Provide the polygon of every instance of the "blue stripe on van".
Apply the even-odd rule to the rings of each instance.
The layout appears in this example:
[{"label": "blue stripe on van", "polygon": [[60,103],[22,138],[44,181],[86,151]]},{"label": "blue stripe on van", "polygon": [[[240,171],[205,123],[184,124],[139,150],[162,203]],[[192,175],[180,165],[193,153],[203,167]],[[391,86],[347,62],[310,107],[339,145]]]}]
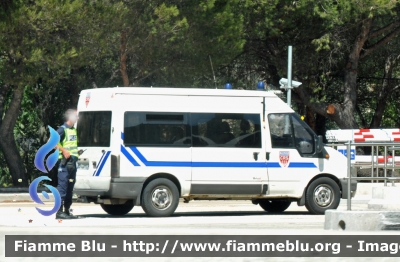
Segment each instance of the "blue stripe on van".
[{"label": "blue stripe on van", "polygon": [[[177,167],[218,167],[241,168],[282,168],[279,162],[195,162],[181,161],[183,162],[175,161],[148,161],[141,153],[136,147],[130,147],[133,153],[142,161],[145,166],[154,166]],[[315,164],[311,162],[306,163],[302,162],[293,162],[289,164],[288,168],[316,168]],[[129,155],[133,160],[137,165],[137,162]],[[123,145],[121,149],[122,152]],[[130,158],[127,156],[128,160]],[[130,161],[134,164],[135,166],[134,162]]]},{"label": "blue stripe on van", "polygon": [[107,151],[102,162],[101,161],[100,165],[98,169],[98,171],[96,175],[97,176],[99,176],[109,156],[111,152],[112,151]]},{"label": "blue stripe on van", "polygon": [[220,167],[239,168],[265,168],[267,167],[267,163],[257,162],[253,163],[249,162],[192,162],[192,167]]},{"label": "blue stripe on van", "polygon": [[267,168],[281,168],[281,164],[280,166],[279,162],[267,162],[266,165]]},{"label": "blue stripe on van", "polygon": [[314,163],[310,162],[291,162],[288,167],[291,168],[315,168],[317,167]]},{"label": "blue stripe on van", "polygon": [[121,132],[121,139],[124,140],[124,134],[125,133]]},{"label": "blue stripe on van", "polygon": [[94,172],[92,176],[96,176],[96,172],[97,173],[99,169],[98,168],[102,162],[105,155],[106,154],[102,154],[102,155],[98,163]]},{"label": "blue stripe on van", "polygon": [[124,156],[135,166],[140,166],[138,162],[134,159],[123,145],[121,145],[121,151]]}]

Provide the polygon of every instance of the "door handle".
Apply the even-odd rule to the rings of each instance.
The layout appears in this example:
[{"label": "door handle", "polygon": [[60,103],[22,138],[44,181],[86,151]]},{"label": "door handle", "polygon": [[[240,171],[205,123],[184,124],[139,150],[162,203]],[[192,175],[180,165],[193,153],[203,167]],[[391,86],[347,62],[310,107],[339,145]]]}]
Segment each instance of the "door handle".
[{"label": "door handle", "polygon": [[94,169],[96,169],[97,163],[96,161],[92,161],[92,165]]},{"label": "door handle", "polygon": [[253,156],[255,161],[257,161],[258,160],[258,156],[259,152],[253,152]]},{"label": "door handle", "polygon": [[266,160],[268,160],[269,162],[270,156],[270,152],[266,152]]}]

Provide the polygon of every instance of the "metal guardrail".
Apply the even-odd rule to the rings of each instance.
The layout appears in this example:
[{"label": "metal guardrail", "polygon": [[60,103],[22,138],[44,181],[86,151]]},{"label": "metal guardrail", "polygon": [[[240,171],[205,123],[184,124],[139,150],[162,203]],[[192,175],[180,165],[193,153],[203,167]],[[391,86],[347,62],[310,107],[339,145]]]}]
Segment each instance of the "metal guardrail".
[{"label": "metal guardrail", "polygon": [[[369,142],[361,142],[353,143],[351,140],[346,143],[342,144],[325,144],[332,147],[342,146],[346,146],[347,162],[347,173],[348,187],[347,210],[351,210],[351,180],[369,180],[373,181],[384,180],[384,186],[387,187],[387,181],[392,179],[392,185],[394,186],[394,180],[400,180],[400,177],[387,177],[387,170],[391,169],[393,174],[395,169],[400,169],[400,165],[398,166],[395,165],[395,151],[400,149],[400,143],[392,142],[383,143]],[[351,145],[359,147],[371,147],[371,160],[370,165],[365,164],[356,164],[352,165],[351,160]],[[351,177],[351,167],[371,167],[371,177]],[[383,147],[383,152],[384,164],[379,164],[378,158],[379,154],[379,147]],[[388,150],[392,152],[391,157],[392,157],[391,166],[388,166]],[[384,169],[384,177],[379,177],[379,169]],[[377,176],[374,176],[374,171],[376,167]]]}]

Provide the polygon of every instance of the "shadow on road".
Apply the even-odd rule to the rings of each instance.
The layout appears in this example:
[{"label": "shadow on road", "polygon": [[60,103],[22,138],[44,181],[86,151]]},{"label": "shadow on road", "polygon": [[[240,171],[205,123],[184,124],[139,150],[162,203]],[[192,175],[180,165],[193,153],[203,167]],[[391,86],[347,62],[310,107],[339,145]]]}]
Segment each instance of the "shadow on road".
[{"label": "shadow on road", "polygon": [[[291,211],[279,213],[268,212],[262,211],[211,211],[205,211],[203,212],[176,212],[170,217],[199,217],[230,216],[260,216],[293,215],[313,215],[308,212],[304,211]],[[106,214],[87,214],[79,215],[80,217],[89,218],[141,218],[145,217],[148,218],[147,214],[142,213],[138,214],[137,213],[124,215],[125,216],[114,216],[104,213]]]}]

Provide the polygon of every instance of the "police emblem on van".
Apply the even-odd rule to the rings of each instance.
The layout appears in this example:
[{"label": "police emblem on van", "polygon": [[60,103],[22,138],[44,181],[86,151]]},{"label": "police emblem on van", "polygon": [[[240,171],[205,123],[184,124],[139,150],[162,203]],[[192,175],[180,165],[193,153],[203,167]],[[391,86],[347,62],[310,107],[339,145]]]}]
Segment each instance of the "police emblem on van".
[{"label": "police emblem on van", "polygon": [[288,165],[290,156],[289,151],[280,151],[279,153],[279,157],[280,165],[284,167],[288,167],[286,166]]}]

